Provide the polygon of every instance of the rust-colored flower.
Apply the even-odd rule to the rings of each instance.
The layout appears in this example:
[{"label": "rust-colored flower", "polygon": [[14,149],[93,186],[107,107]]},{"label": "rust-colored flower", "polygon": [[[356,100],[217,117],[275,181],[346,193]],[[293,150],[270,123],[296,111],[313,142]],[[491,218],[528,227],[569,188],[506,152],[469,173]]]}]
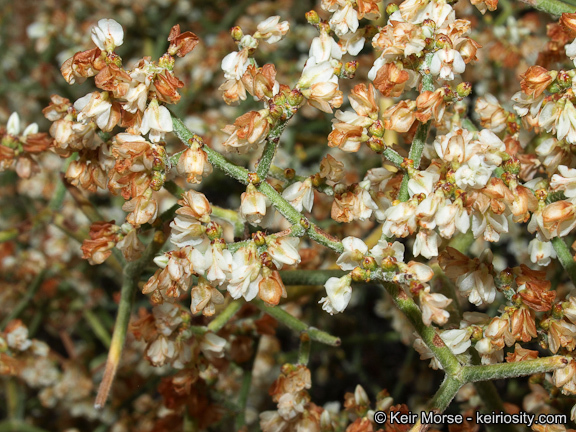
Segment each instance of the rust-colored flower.
[{"label": "rust-colored flower", "polygon": [[83,253],[82,258],[87,259],[91,265],[101,264],[112,254],[112,248],[116,245],[119,227],[114,224],[114,220],[109,222],[95,222],[90,227],[90,240],[84,240],[81,248]]},{"label": "rust-colored flower", "polygon": [[385,96],[396,97],[401,95],[404,89],[405,83],[409,80],[409,75],[407,71],[399,68],[393,63],[387,63],[379,69],[374,80],[374,86]]},{"label": "rust-colored flower", "polygon": [[179,57],[184,57],[188,53],[194,49],[199,42],[199,38],[192,32],[188,31],[181,33],[179,24],[173,26],[168,37],[170,44],[167,52],[171,55],[176,55]]},{"label": "rust-colored flower", "polygon": [[520,83],[522,91],[526,94],[535,98],[541,95],[552,82],[554,79],[550,72],[541,66],[535,65],[537,66],[531,66],[521,77],[522,79]]}]

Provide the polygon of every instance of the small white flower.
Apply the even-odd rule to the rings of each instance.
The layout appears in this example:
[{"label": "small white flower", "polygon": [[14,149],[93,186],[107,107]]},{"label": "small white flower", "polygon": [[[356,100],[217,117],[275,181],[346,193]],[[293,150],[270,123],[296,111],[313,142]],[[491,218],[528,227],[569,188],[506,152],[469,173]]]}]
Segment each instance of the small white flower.
[{"label": "small white flower", "polygon": [[9,135],[16,136],[19,134],[20,130],[20,121],[18,113],[14,112],[10,116],[8,120],[7,127],[7,132]]},{"label": "small white flower", "polygon": [[456,355],[464,353],[471,345],[470,339],[472,334],[470,328],[463,329],[456,329],[444,331],[439,334],[441,338],[452,351]]},{"label": "small white flower", "polygon": [[123,38],[124,34],[122,26],[119,23],[112,19],[102,19],[98,21],[98,25],[91,30],[93,42],[102,50],[110,52],[114,51],[115,47],[119,46],[123,44]]},{"label": "small white flower", "polygon": [[433,56],[430,65],[430,72],[434,75],[440,75],[440,79],[450,80],[454,80],[454,73],[463,73],[465,69],[465,63],[460,53],[453,49],[444,48],[437,51]]},{"label": "small white flower", "polygon": [[530,254],[530,261],[541,266],[546,266],[550,263],[552,258],[558,257],[551,242],[543,242],[537,239],[533,239],[528,246],[528,251]]},{"label": "small white flower", "polygon": [[152,142],[156,143],[162,140],[166,132],[172,132],[173,128],[172,119],[170,113],[166,107],[158,104],[157,100],[153,100],[148,106],[143,116],[140,128],[140,133],[144,135],[150,131],[149,137]]},{"label": "small white flower", "polygon": [[435,231],[423,229],[418,232],[413,248],[413,253],[414,257],[421,255],[428,259],[433,257],[438,256],[438,242],[439,236]]},{"label": "small white flower", "polygon": [[257,26],[257,32],[254,37],[265,39],[269,44],[275,43],[281,40],[283,36],[287,33],[289,29],[289,25],[288,21],[279,22],[281,16],[273,16],[268,18],[262,22]]},{"label": "small white flower", "polygon": [[352,291],[351,284],[351,275],[347,275],[341,278],[332,277],[325,283],[325,287],[332,309],[336,312],[343,312],[347,306],[350,300]]},{"label": "small white flower", "polygon": [[203,353],[209,357],[213,357],[220,358],[224,356],[224,348],[227,340],[211,332],[204,335],[201,340],[200,344],[200,348]]},{"label": "small white flower", "polygon": [[361,240],[357,238],[349,236],[343,239],[342,244],[344,248],[344,252],[341,254],[336,263],[342,270],[349,271],[354,269],[364,257],[367,252],[368,252],[368,248],[365,243]]},{"label": "small white flower", "polygon": [[267,250],[278,269],[282,268],[284,264],[289,265],[295,265],[301,261],[297,248],[299,244],[299,239],[295,237],[283,237],[274,239],[269,242]]},{"label": "small white flower", "polygon": [[298,211],[305,209],[309,212],[312,210],[314,195],[311,178],[307,178],[304,182],[298,181],[291,185],[283,191],[282,196],[291,203],[294,208]]},{"label": "small white flower", "polygon": [[486,164],[482,158],[479,155],[475,154],[455,172],[455,181],[458,187],[465,189],[468,187],[475,189],[479,189],[485,186],[490,178],[493,168]]},{"label": "small white flower", "polygon": [[326,33],[322,33],[319,37],[314,38],[311,44],[309,55],[310,58],[315,58],[316,63],[320,63],[332,59],[338,59],[338,60],[342,58],[342,51],[340,47],[333,38]]},{"label": "small white flower", "polygon": [[239,51],[241,52],[236,51],[231,53],[224,57],[222,61],[221,67],[225,74],[225,78],[228,80],[233,79],[237,81],[240,80],[246,71],[249,64],[248,55],[246,50]]}]

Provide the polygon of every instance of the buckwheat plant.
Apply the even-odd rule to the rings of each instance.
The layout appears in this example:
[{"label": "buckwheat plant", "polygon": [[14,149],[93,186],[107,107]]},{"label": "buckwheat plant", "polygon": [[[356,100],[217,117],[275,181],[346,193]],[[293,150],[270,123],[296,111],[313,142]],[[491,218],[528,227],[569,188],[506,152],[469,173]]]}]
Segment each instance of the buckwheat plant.
[{"label": "buckwheat plant", "polygon": [[[453,431],[505,430],[568,431],[576,419],[576,241],[576,34],[576,3],[572,0],[501,0],[407,0],[395,3],[370,0],[196,2],[151,0],[143,3],[105,2],[59,9],[50,2],[35,3],[27,14],[14,3],[0,41],[7,84],[2,84],[0,155],[2,218],[0,222],[0,372],[3,382],[0,430],[195,431],[335,432],[448,430]],[[511,422],[482,420],[478,412],[542,419]],[[407,414],[407,422],[380,421],[380,414]],[[420,413],[451,414],[426,422]]]}]

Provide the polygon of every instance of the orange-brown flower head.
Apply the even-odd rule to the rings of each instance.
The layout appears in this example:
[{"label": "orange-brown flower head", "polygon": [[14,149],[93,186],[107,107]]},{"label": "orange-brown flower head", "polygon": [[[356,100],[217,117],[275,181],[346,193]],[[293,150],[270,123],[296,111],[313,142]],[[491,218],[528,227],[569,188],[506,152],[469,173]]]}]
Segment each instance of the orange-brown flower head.
[{"label": "orange-brown flower head", "polygon": [[193,33],[189,31],[181,33],[179,23],[178,25],[173,26],[168,37],[168,41],[171,42],[167,52],[171,55],[176,55],[179,57],[184,57],[188,53],[194,49],[199,42],[199,38]]}]

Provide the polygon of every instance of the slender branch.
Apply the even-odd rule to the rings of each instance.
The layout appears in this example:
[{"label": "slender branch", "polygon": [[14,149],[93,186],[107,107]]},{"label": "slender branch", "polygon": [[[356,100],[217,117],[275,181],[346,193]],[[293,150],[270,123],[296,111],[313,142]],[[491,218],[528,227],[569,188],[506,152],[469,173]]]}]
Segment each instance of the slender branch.
[{"label": "slender branch", "polygon": [[262,154],[258,163],[257,170],[256,172],[260,179],[264,180],[267,176],[278,146],[280,138],[288,122],[295,112],[291,112],[286,118],[278,123],[270,132],[267,138]]},{"label": "slender branch", "polygon": [[[475,382],[474,386],[484,405],[483,411],[486,413],[497,412],[504,412],[503,408],[504,406],[503,402],[493,382],[489,381],[482,381],[480,382]],[[512,424],[499,424],[493,427],[488,426],[489,431],[490,430],[501,432],[519,432]]]},{"label": "slender branch", "polygon": [[[451,376],[446,375],[445,378],[440,387],[434,396],[430,401],[428,405],[428,410],[437,413],[442,413],[449,405],[462,385],[463,383]],[[421,432],[427,430],[427,427],[421,423],[421,415],[420,417],[414,426],[410,430],[410,432]]]},{"label": "slender branch", "polygon": [[224,310],[213,320],[208,325],[208,330],[215,333],[222,329],[226,324],[238,311],[241,307],[243,303],[239,300],[234,300],[228,304]]},{"label": "slender branch", "polygon": [[557,255],[558,259],[570,278],[572,282],[576,285],[576,264],[570,251],[563,238],[557,237],[551,238],[551,242]]},{"label": "slender branch", "polygon": [[[229,161],[216,151],[205,145],[202,148],[207,154],[209,162],[221,170],[226,174],[244,184],[248,184],[248,175],[249,171],[247,169],[238,166]],[[188,145],[190,140],[194,138],[198,139],[199,137],[195,134],[187,129],[181,120],[173,116],[172,119],[175,133],[182,142]]]},{"label": "slender branch", "polygon": [[305,332],[309,335],[310,339],[328,345],[335,346],[339,346],[341,342],[340,338],[331,335],[325,332],[310,326],[293,316],[281,308],[269,306],[264,302],[258,298],[251,301],[251,303],[255,304],[259,309],[268,314],[288,327],[293,330],[300,333]]},{"label": "slender branch", "polygon": [[39,428],[39,427],[28,424],[23,421],[17,420],[8,420],[0,422],[0,432],[49,432],[45,429]]},{"label": "slender branch", "polygon": [[46,270],[43,269],[34,279],[30,285],[28,290],[26,294],[2,321],[0,324],[0,331],[4,330],[9,322],[17,318],[27,307],[30,301],[32,300],[42,283],[46,274]]},{"label": "slender branch", "polygon": [[412,298],[411,298],[396,284],[389,282],[382,282],[385,288],[392,298],[397,307],[400,309],[412,324],[418,334],[440,363],[447,374],[456,375],[462,367],[457,359],[438,334],[433,326],[427,326],[423,323],[421,311]]},{"label": "slender branch", "polygon": [[462,369],[462,378],[467,382],[472,382],[510,378],[548,372],[563,368],[569,363],[566,357],[562,356],[553,356],[549,357],[541,358],[519,362],[494,364],[477,366],[464,366]]},{"label": "slender branch", "polygon": [[94,332],[97,338],[103,343],[106,348],[110,348],[111,341],[111,337],[108,331],[104,326],[97,316],[93,311],[89,309],[85,309],[83,312],[84,317]]},{"label": "slender branch", "polygon": [[100,409],[104,407],[110,391],[119,363],[122,352],[125,342],[132,309],[139,278],[142,272],[162,247],[166,238],[166,235],[157,235],[163,233],[159,229],[153,237],[152,241],[148,246],[139,260],[127,264],[124,269],[119,306],[103,378],[99,388],[95,403],[95,408]]},{"label": "slender branch", "polygon": [[386,148],[383,153],[384,157],[394,164],[398,167],[403,163],[404,159],[401,155],[394,150],[390,148]]},{"label": "slender branch", "polygon": [[54,193],[48,205],[49,209],[55,212],[60,210],[65,197],[66,192],[67,188],[67,182],[63,174],[66,172],[72,161],[76,160],[78,156],[78,152],[75,152],[65,160],[61,170],[62,174],[60,178],[60,182],[58,182],[55,188]]},{"label": "slender branch", "polygon": [[[211,204],[212,211],[211,215],[214,217],[225,220],[226,221],[233,225],[235,237],[241,237],[244,233],[244,225],[241,221],[239,216],[237,212],[217,206]],[[173,181],[167,181],[164,185],[165,189],[169,191],[173,195],[177,198],[181,198],[185,191]]]},{"label": "slender branch", "polygon": [[[418,169],[430,127],[431,121],[420,124],[417,129],[410,149],[408,158],[413,161],[413,168]],[[433,54],[430,53],[426,55],[421,72],[423,76],[422,81],[422,91],[434,91],[433,78],[429,70]],[[408,186],[409,176],[406,172],[403,178],[398,196],[399,201],[407,201],[409,197]]]},{"label": "slender branch", "polygon": [[350,272],[339,270],[286,270],[279,272],[282,280],[285,285],[324,285],[329,278],[334,277],[343,277]]},{"label": "slender branch", "polygon": [[521,0],[522,2],[527,4],[538,10],[543,12],[548,13],[554,16],[559,16],[563,13],[573,13],[576,11],[576,7],[567,4],[561,1],[555,0]]},{"label": "slender branch", "polygon": [[[292,225],[292,235],[297,236],[301,236],[306,232],[310,238],[318,243],[330,248],[338,253],[342,253],[344,249],[339,239],[334,239],[314,224],[310,222],[287,201],[270,185],[263,180],[257,187],[260,192],[267,196],[274,206]],[[217,152],[205,145],[204,144],[203,149],[208,155],[209,162],[240,182],[244,184],[248,184],[248,176],[249,172],[245,168],[239,167],[230,162]],[[173,117],[174,132],[183,143],[188,144],[189,140],[194,138],[201,141],[201,138],[188,130],[180,119]]]},{"label": "slender branch", "polygon": [[311,348],[311,341],[310,337],[307,332],[300,335],[300,343],[298,359],[298,364],[304,365],[308,364]]},{"label": "slender branch", "polygon": [[6,242],[14,239],[18,237],[19,233],[18,229],[16,228],[12,228],[2,231],[0,231],[0,243]]}]

